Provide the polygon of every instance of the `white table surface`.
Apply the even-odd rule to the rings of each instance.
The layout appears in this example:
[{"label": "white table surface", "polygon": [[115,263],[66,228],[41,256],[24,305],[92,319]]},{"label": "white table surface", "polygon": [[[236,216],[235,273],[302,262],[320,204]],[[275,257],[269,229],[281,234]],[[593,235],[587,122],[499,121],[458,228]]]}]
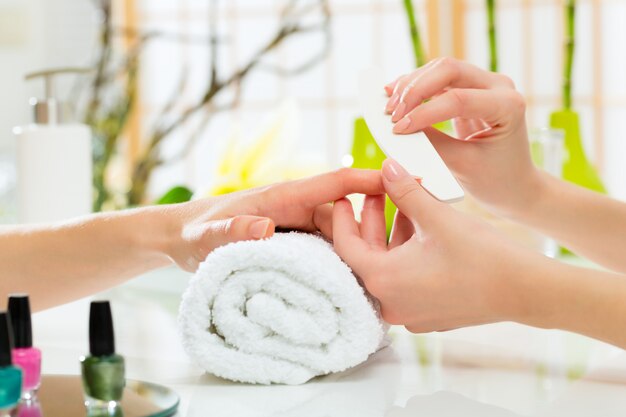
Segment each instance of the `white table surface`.
[{"label": "white table surface", "polygon": [[[458,330],[441,334],[413,335],[398,327],[391,328],[392,345],[372,356],[368,362],[344,373],[322,377],[300,386],[258,386],[233,383],[205,374],[191,363],[180,345],[176,329],[176,316],[180,295],[188,276],[170,269],[150,274],[100,295],[112,301],[118,350],[127,360],[127,377],[163,384],[176,390],[182,398],[178,416],[230,416],[245,417],[268,416],[429,416],[584,416],[605,417],[626,415],[626,353],[616,348],[579,336],[557,331],[540,330],[510,323],[503,323]],[[34,319],[35,344],[43,350],[43,371],[49,374],[79,374],[78,358],[88,350],[87,331],[89,300],[85,299],[35,314]]]}]

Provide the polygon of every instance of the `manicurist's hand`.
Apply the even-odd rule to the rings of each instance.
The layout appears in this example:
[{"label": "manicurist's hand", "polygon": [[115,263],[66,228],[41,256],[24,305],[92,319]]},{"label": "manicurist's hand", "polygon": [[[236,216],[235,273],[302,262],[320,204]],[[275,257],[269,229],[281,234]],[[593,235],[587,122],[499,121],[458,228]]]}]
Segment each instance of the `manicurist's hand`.
[{"label": "manicurist's hand", "polygon": [[[525,208],[531,200],[540,178],[530,159],[525,118],[525,100],[515,89],[513,82],[506,76],[480,69],[468,63],[449,58],[442,58],[433,61],[409,74],[402,76],[385,88],[390,96],[386,111],[392,113],[393,131],[397,133],[409,133],[424,130],[442,157],[466,190],[495,212],[508,215]],[[430,126],[436,123],[452,119],[458,137],[452,137]]]},{"label": "manicurist's hand", "polygon": [[465,215],[431,197],[412,176],[393,160],[386,160],[383,166],[384,187],[389,196],[399,209],[389,243],[385,241],[384,196],[367,196],[363,208],[360,225],[355,221],[350,202],[344,198],[334,204],[333,221],[334,246],[337,252],[363,281],[368,290],[381,302],[383,319],[393,324],[403,324],[413,332],[425,332],[516,318],[522,309],[519,295],[515,289],[515,277],[520,267],[539,256],[525,251],[511,243],[486,224]]},{"label": "manicurist's hand", "polygon": [[[385,88],[390,97],[387,109],[393,116],[395,132],[406,133],[424,130],[446,163],[466,190],[493,212],[537,229],[552,237],[576,253],[619,272],[626,272],[626,204],[559,180],[535,168],[531,161],[525,121],[525,103],[509,78],[503,75],[486,71],[467,63],[448,58],[433,61],[410,74],[401,77]],[[452,119],[458,136],[454,138],[429,126],[435,123]]]},{"label": "manicurist's hand", "polygon": [[335,203],[333,211],[333,232],[335,249],[361,279],[371,294],[380,301],[383,318],[390,323],[404,325],[412,332],[442,331],[477,324],[509,320],[545,328],[558,328],[585,334],[626,348],[626,278],[622,275],[570,266],[532,252],[511,242],[486,224],[433,199],[412,176],[394,161],[386,160],[383,166],[383,181],[386,192],[399,209],[390,241],[386,242],[384,215],[384,199],[380,196],[367,196],[359,224],[355,221],[350,202],[344,198]]}]

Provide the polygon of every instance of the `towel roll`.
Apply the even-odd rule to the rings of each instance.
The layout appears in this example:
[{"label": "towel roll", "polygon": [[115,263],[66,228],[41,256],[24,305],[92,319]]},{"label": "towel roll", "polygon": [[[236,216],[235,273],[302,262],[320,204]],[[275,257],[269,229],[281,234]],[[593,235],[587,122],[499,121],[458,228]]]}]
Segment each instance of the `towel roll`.
[{"label": "towel roll", "polygon": [[179,314],[179,323],[184,348],[194,361],[209,373],[235,381],[265,384],[275,383],[290,384],[301,384],[316,376],[341,371],[363,362],[384,343],[385,328],[372,299],[368,297],[348,267],[334,252],[331,245],[316,236],[300,233],[280,233],[267,240],[238,242],[214,250],[201,265],[184,293]]}]

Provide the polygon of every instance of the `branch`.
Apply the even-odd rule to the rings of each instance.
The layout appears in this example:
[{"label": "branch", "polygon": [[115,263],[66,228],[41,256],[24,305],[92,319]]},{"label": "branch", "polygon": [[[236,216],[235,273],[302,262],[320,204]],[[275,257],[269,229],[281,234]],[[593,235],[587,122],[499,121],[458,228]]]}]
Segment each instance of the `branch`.
[{"label": "branch", "polygon": [[[182,125],[194,114],[205,106],[209,102],[223,89],[239,81],[243,78],[254,68],[261,64],[262,57],[277,47],[286,38],[296,33],[300,33],[301,28],[289,22],[290,15],[284,15],[281,27],[266,45],[259,49],[247,63],[222,82],[216,81],[210,85],[203,97],[199,102],[182,112],[180,116],[166,127],[162,129],[156,129],[151,135],[152,139],[148,145],[147,152],[152,152],[160,143],[164,138]],[[319,0],[319,3],[325,16],[325,21],[328,22],[330,13],[326,0]],[[291,8],[293,3],[297,0],[294,0],[286,7]]]}]

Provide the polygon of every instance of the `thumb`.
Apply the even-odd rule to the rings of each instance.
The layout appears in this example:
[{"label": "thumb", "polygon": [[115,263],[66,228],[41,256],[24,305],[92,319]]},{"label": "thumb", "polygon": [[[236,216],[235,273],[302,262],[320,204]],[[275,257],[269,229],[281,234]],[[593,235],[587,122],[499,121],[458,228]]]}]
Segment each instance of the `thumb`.
[{"label": "thumb", "polygon": [[207,245],[211,250],[229,243],[245,240],[256,240],[270,237],[274,234],[275,225],[270,218],[246,215],[241,215],[232,218],[220,220],[216,220],[206,223],[203,237]]},{"label": "thumb", "polygon": [[169,256],[182,268],[190,272],[195,272],[202,261],[216,248],[235,241],[264,239],[273,235],[275,227],[271,219],[263,217],[243,215],[231,218],[211,221],[189,225],[183,228],[180,244],[173,245]]},{"label": "thumb", "polygon": [[413,221],[419,223],[421,227],[428,225],[431,221],[436,220],[448,207],[444,204],[438,201],[425,191],[418,180],[410,174],[396,161],[392,159],[388,159],[383,162],[382,172],[383,176],[383,184],[386,192],[392,201],[404,215]]}]

